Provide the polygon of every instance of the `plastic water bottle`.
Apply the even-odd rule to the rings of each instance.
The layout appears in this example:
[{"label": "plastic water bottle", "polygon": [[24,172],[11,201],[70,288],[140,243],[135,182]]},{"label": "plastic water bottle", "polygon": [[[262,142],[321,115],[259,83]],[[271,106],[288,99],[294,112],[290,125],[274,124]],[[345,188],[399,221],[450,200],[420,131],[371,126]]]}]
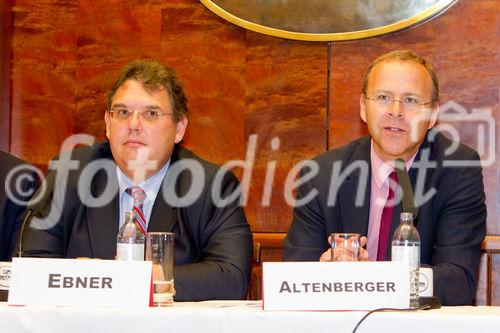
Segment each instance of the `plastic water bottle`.
[{"label": "plastic water bottle", "polygon": [[413,224],[413,214],[405,212],[400,214],[400,224],[395,231],[392,243],[391,254],[392,261],[403,261],[409,263],[410,271],[410,307],[415,308],[419,306],[419,296],[418,292],[419,288],[419,276],[420,254],[420,236]]},{"label": "plastic water bottle", "polygon": [[120,229],[117,238],[117,245],[116,260],[130,260],[143,261],[144,259],[145,235],[141,231],[134,211],[125,212],[125,218],[124,223]]}]

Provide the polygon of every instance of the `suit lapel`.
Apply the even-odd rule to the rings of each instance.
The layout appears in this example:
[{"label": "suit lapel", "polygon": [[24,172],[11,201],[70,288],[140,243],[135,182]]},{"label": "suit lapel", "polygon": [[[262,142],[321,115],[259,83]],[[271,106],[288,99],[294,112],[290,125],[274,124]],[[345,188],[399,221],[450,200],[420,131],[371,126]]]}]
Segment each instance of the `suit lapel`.
[{"label": "suit lapel", "polygon": [[[167,232],[171,232],[174,226],[177,222],[177,206],[172,206],[170,202],[165,199],[164,194],[164,189],[170,189],[173,187],[178,187],[178,179],[182,177],[181,173],[175,180],[172,176],[172,169],[175,163],[179,162],[179,153],[180,147],[176,145],[172,154],[169,167],[162,182],[162,184],[156,197],[152,210],[150,220],[148,223],[148,232],[155,232],[160,231]],[[177,190],[176,193],[180,193]]]},{"label": "suit lapel", "polygon": [[[434,163],[436,159],[435,154],[435,145],[429,141],[429,135],[436,135],[432,131],[428,131],[426,138],[422,144],[412,165],[409,171],[409,176],[416,199],[417,208],[420,209],[422,205],[419,201],[418,197],[426,193],[430,186],[429,186],[433,171],[435,170],[435,167],[431,167],[426,163]],[[418,193],[417,183],[418,177],[425,177],[423,189],[420,190],[421,193]],[[418,214],[414,221],[415,226],[418,221]]]},{"label": "suit lapel", "polygon": [[108,170],[108,174],[113,176],[108,180],[105,170],[100,170],[95,176],[91,184],[91,191],[93,196],[97,197],[102,194],[106,187],[113,188],[113,197],[111,201],[105,205],[100,207],[87,207],[87,217],[90,242],[93,256],[99,258],[105,258],[110,259],[115,257],[116,251],[116,238],[118,233],[119,215],[119,199],[118,182],[116,176],[116,165],[110,163],[105,166]]},{"label": "suit lapel", "polygon": [[[343,190],[339,194],[339,198],[342,226],[342,231],[358,233],[362,235],[367,235],[368,229],[370,202],[371,180],[370,145],[370,138],[366,137],[355,152],[350,160],[346,161],[346,168],[352,163],[359,163],[364,165],[363,168],[367,168],[366,178],[362,176],[363,173],[358,169],[349,175],[342,186]],[[356,205],[356,198],[358,191],[358,186],[360,186],[360,191],[365,191],[361,206]]]},{"label": "suit lapel", "polygon": [[156,232],[160,231],[167,232],[171,232],[174,226],[177,221],[177,208],[173,207],[167,203],[163,196],[162,189],[164,185],[167,186],[169,185],[164,181],[156,198],[152,211],[150,219],[148,223],[148,232]]}]

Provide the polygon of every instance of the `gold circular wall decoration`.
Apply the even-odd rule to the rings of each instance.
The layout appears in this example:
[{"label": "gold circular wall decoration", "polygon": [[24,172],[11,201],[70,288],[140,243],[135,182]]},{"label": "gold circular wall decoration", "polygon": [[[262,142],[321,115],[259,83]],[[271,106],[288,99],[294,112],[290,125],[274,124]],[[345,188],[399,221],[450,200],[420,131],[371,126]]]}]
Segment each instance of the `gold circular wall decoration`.
[{"label": "gold circular wall decoration", "polygon": [[200,0],[208,9],[224,19],[241,27],[257,32],[278,37],[297,40],[314,41],[338,41],[360,39],[389,33],[401,30],[423,22],[441,13],[458,0]]}]

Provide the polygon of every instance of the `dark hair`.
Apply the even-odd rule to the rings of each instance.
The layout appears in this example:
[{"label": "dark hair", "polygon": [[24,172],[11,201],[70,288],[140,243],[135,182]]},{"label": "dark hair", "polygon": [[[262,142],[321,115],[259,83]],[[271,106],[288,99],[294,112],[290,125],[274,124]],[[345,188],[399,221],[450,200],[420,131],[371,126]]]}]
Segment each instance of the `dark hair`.
[{"label": "dark hair", "polygon": [[148,92],[157,92],[164,89],[168,92],[174,115],[173,118],[176,122],[180,120],[188,114],[187,101],[181,80],[177,76],[175,70],[156,61],[152,60],[136,60],[126,65],[120,72],[108,95],[107,103],[108,111],[111,107],[112,100],[117,90],[128,80],[133,79],[139,81]]},{"label": "dark hair", "polygon": [[436,74],[430,63],[423,58],[417,55],[409,50],[396,50],[383,55],[374,60],[370,65],[367,70],[364,77],[363,82],[362,89],[362,93],[365,94],[367,89],[369,77],[374,67],[379,64],[383,62],[398,61],[413,61],[420,64],[425,67],[432,81],[431,101],[434,106],[439,100],[439,82]]}]

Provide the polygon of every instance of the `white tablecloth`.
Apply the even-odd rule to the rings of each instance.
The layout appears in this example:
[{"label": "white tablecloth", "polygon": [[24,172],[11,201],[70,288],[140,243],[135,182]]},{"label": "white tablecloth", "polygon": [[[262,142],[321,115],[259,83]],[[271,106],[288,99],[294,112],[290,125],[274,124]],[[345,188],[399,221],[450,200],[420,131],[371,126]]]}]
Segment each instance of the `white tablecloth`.
[{"label": "white tablecloth", "polygon": [[[175,332],[189,333],[194,332],[210,333],[214,332],[235,333],[313,333],[352,332],[357,322],[367,313],[362,311],[330,312],[306,312],[262,311],[261,301],[233,301],[229,302],[213,301],[194,303],[176,303],[170,308],[151,308],[145,309],[123,308],[97,308],[34,306],[14,307],[0,302],[0,333],[33,332],[46,333],[92,333]],[[455,333],[500,332],[500,307],[444,307],[438,310],[433,310],[410,312],[388,312],[371,314],[360,326],[357,332],[450,332]]]}]

